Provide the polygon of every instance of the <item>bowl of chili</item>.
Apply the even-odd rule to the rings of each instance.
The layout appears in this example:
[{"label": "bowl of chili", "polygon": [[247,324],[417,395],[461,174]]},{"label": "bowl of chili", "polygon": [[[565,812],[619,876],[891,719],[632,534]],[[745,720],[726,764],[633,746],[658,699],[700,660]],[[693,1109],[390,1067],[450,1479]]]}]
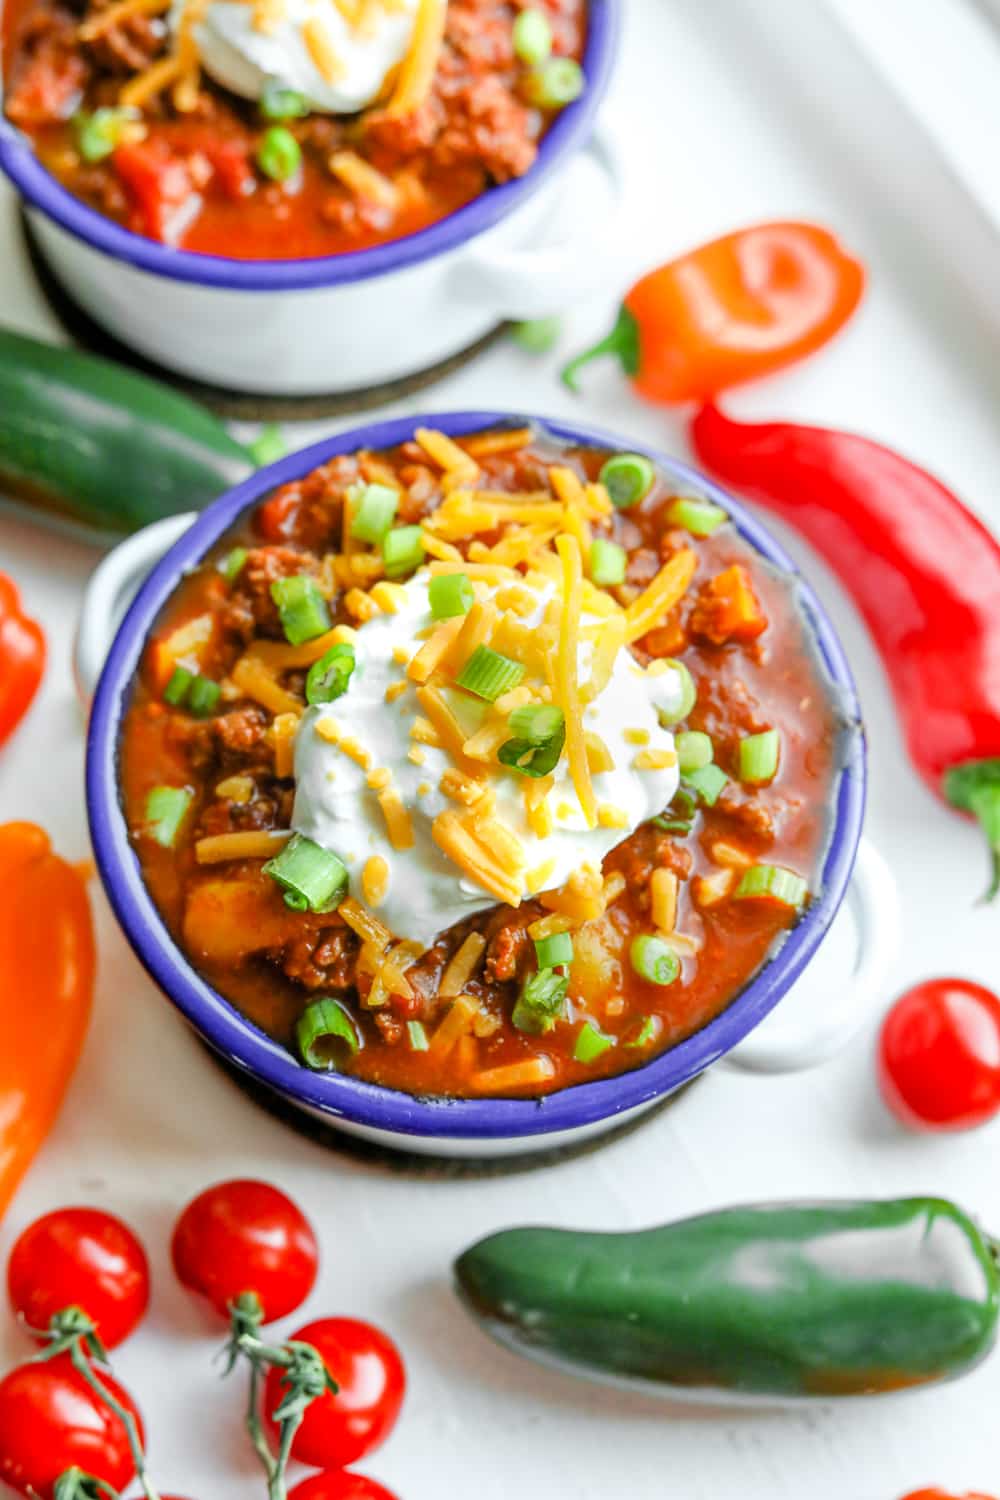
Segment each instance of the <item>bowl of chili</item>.
[{"label": "bowl of chili", "polygon": [[[140,140],[79,137],[119,111],[123,62],[107,63],[108,35],[79,40],[119,7],[92,4],[83,24],[66,8],[4,0],[5,107],[0,97],[0,167],[19,190],[40,251],[73,300],[126,345],[182,375],[243,391],[291,396],[365,389],[423,371],[473,345],[503,321],[548,315],[574,303],[604,275],[618,227],[613,209],[621,178],[613,140],[595,121],[612,73],[622,12],[621,0],[577,0],[547,8],[556,45],[579,53],[550,58],[578,70],[567,103],[526,104],[523,93],[538,72],[519,59],[496,67],[469,42],[477,27],[502,28],[499,55],[506,57],[518,10],[470,0],[452,4],[429,100],[400,117],[379,109],[370,144],[358,117],[317,114],[270,123],[263,109],[207,83],[205,110],[177,110],[177,83],[121,129],[137,128]],[[372,193],[401,195],[404,186],[417,205],[411,212],[372,204]],[[588,254],[581,257],[575,228],[587,202]],[[158,16],[142,13],[127,24],[165,29]],[[138,0],[150,12],[166,9],[167,0]],[[280,167],[286,157],[297,169],[284,181]],[[41,33],[61,16],[63,32]]]},{"label": "bowl of chili", "polygon": [[[653,1105],[742,1044],[806,970],[845,898],[861,834],[865,778],[864,746],[852,678],[836,637],[814,595],[770,534],[740,505],[688,467],[589,429],[491,412],[386,421],[337,436],[262,470],[205,510],[177,540],[149,537],[147,558],[162,552],[116,632],[95,694],[88,738],[87,797],[97,865],[125,935],[160,988],[214,1050],[299,1107],[368,1139],[421,1152],[478,1156],[537,1150],[598,1134]],[[394,838],[393,779],[358,743],[414,687],[432,723],[415,716],[407,760],[421,767],[447,730],[434,685],[452,644],[496,608],[474,593],[494,589],[516,611],[524,577],[566,601],[570,585],[552,577],[583,553],[574,531],[588,542],[588,608],[608,610],[606,627],[582,617],[590,641],[619,632],[633,684],[602,721],[592,700],[586,758],[624,735],[634,778],[684,768],[662,815],[619,821],[603,775],[595,825],[611,828],[599,873],[539,874],[533,896],[499,890],[509,832],[492,817],[474,871],[494,900],[435,917],[435,868],[400,862],[394,906],[386,866],[419,841]],[[477,754],[525,773],[548,748],[522,702],[531,679],[495,647],[545,654],[544,634],[504,615],[460,670],[453,692],[490,699],[481,670],[494,674],[523,741],[461,747],[465,765]],[[323,845],[322,803],[341,777],[346,791],[337,819],[372,795],[371,848],[385,818],[390,843],[350,876],[339,858],[337,912],[313,885],[327,870],[300,867],[301,845]],[[657,730],[639,727],[639,697],[666,670],[693,684],[669,714],[676,749],[661,750]],[[440,778],[460,810],[435,817],[435,838],[468,876],[467,844],[451,842],[469,787],[453,767]],[[338,762],[273,749],[300,710]],[[425,586],[433,618],[402,656],[389,638],[408,618],[407,590]],[[498,559],[559,510],[569,531],[527,537],[532,567],[509,577]],[[292,770],[313,801],[311,831],[287,843]],[[536,703],[571,739],[559,671]],[[409,660],[371,720],[378,669]],[[349,1043],[334,1066],[315,1042]],[[454,965],[464,966],[457,993],[444,979]],[[262,754],[271,779],[254,784]],[[96,593],[113,614],[105,578]],[[610,601],[594,601],[603,575]],[[332,533],[340,550],[320,557]]]}]

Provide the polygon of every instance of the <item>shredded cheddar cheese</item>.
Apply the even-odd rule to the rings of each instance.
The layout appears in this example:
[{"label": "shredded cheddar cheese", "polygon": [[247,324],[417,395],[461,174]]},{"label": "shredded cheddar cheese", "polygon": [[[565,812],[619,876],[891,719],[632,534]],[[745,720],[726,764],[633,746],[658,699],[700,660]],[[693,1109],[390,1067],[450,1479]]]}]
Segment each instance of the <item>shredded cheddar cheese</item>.
[{"label": "shredded cheddar cheese", "polygon": [[256,831],[236,832],[204,837],[194,844],[195,859],[201,864],[212,864],[243,859],[270,859],[292,838],[291,830],[271,831]]},{"label": "shredded cheddar cheese", "polygon": [[402,64],[388,108],[389,115],[397,117],[412,113],[423,104],[429,93],[438,64],[447,16],[447,0],[419,0],[410,48]]},{"label": "shredded cheddar cheese", "polygon": [[683,597],[691,583],[697,568],[697,556],[692,548],[683,548],[673,555],[642,593],[628,607],[626,614],[626,641],[632,643],[660,623]]},{"label": "shredded cheddar cheese", "polygon": [[442,974],[438,992],[443,997],[456,996],[462,992],[478,966],[486,947],[486,939],[481,933],[473,932],[468,935],[449,961]]},{"label": "shredded cheddar cheese", "polygon": [[563,534],[556,538],[556,547],[563,566],[563,598],[556,666],[556,689],[558,702],[564,713],[566,728],[566,748],[572,781],[588,826],[592,828],[596,822],[596,805],[587,758],[577,676],[577,666],[581,603],[582,564],[579,545],[576,538]]},{"label": "shredded cheddar cheese", "polygon": [[351,150],[340,150],[331,154],[327,163],[329,171],[358,198],[389,210],[395,209],[398,205],[398,191],[393,181]]},{"label": "shredded cheddar cheese", "polygon": [[390,875],[388,863],[381,856],[371,856],[365,863],[361,878],[362,890],[367,906],[378,907],[384,900],[388,892]]}]

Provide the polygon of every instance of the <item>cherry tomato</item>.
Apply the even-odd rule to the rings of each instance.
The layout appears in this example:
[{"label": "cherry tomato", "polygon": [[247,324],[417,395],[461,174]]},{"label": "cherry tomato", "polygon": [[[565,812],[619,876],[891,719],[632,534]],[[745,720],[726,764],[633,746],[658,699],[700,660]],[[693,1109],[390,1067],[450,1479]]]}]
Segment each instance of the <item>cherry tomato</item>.
[{"label": "cherry tomato", "polygon": [[1000,999],[982,986],[959,978],[937,978],[917,985],[899,998],[883,1022],[878,1055],[879,1081],[887,1104],[902,1121],[913,1128],[931,1131],[963,1130],[986,1122],[1000,1111]]},{"label": "cherry tomato", "polygon": [[283,1317],[299,1307],[314,1286],[318,1263],[318,1250],[313,1230],[296,1205],[280,1190],[261,1181],[236,1180],[214,1185],[195,1198],[182,1213],[175,1228],[172,1244],[173,1265],[182,1284],[207,1298],[222,1317],[228,1317],[230,1304],[241,1294],[254,1292],[260,1301],[265,1323]]},{"label": "cherry tomato", "polygon": [[[0,1383],[0,1479],[23,1494],[33,1493],[49,1500],[55,1480],[67,1469],[76,1466],[121,1492],[132,1481],[135,1471],[123,1422],[97,1397],[73,1366],[68,1355],[60,1355],[48,1362],[23,1364],[12,1369]],[[98,1377],[118,1402],[134,1414],[142,1434],[141,1420],[129,1394],[102,1370]]]},{"label": "cherry tomato", "polygon": [[30,1225],[15,1243],[8,1265],[8,1290],[12,1308],[30,1329],[44,1331],[55,1313],[72,1305],[81,1308],[93,1320],[106,1349],[119,1344],[134,1330],[146,1311],[149,1298],[149,1268],[143,1247],[129,1228],[118,1219],[99,1210],[87,1208],[63,1208],[47,1214]]},{"label": "cherry tomato", "polygon": [[[325,1393],[310,1404],[292,1443],[292,1456],[316,1468],[341,1468],[355,1462],[382,1443],[394,1427],[405,1391],[405,1373],[401,1356],[389,1337],[369,1324],[349,1318],[329,1318],[310,1323],[294,1335],[294,1339],[314,1346],[340,1390],[335,1394]],[[283,1398],[281,1368],[272,1367],[266,1379],[264,1411],[269,1420]]]},{"label": "cherry tomato", "polygon": [[365,1476],[341,1469],[323,1472],[312,1476],[301,1482],[290,1491],[288,1500],[397,1500],[396,1496],[376,1481]]}]

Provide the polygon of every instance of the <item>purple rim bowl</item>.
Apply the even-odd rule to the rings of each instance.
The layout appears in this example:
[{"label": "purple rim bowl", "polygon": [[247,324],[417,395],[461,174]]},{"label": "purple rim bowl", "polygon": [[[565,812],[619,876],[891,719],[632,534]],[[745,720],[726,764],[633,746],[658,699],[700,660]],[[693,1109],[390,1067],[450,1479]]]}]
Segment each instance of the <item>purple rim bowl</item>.
[{"label": "purple rim bowl", "polygon": [[296,261],[244,261],[169,248],[127,230],[92,209],[62,186],[40,163],[28,138],[0,114],[0,165],[27,203],[97,250],[148,272],[185,282],[248,292],[290,291],[337,286],[397,271],[458,247],[497,223],[540,187],[569,154],[587,140],[613,71],[625,0],[590,0],[589,32],[584,57],[587,86],[581,98],[560,113],[541,142],[536,163],[524,177],[493,188],[449,216],[416,233],[371,249]]},{"label": "purple rim bowl", "polygon": [[[782,548],[745,508],[690,467],[601,430],[528,415],[479,411],[408,416],[343,432],[261,470],[210,505],[149,575],[116,635],[96,691],[88,733],[86,791],[93,847],[106,892],[130,943],[151,976],[202,1037],[230,1063],[301,1106],[384,1132],[442,1140],[520,1138],[574,1130],[645,1105],[687,1083],[740,1042],[779,1002],[815,952],[845,896],[862,827],[867,769],[855,686],[838,638],[817,600]],[[389,447],[411,438],[416,426],[433,426],[455,437],[488,427],[521,426],[530,422],[569,444],[645,451],[680,487],[709,495],[728,511],[738,531],[766,560],[793,579],[802,611],[846,728],[820,894],[764,967],[717,1018],[682,1043],[632,1072],[564,1089],[539,1100],[419,1098],[342,1075],[312,1073],[246,1019],[192,968],[171,938],[144,885],[118,797],[118,734],[147,634],[179,581],[248,509],[276,487],[303,476],[322,463],[362,446]]]}]

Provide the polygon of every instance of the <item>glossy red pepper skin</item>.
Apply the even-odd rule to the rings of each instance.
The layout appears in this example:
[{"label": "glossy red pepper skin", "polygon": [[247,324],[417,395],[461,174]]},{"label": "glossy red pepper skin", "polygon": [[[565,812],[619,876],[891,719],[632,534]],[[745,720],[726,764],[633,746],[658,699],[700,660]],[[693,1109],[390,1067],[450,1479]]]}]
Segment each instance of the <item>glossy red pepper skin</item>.
[{"label": "glossy red pepper skin", "polygon": [[22,613],[18,590],[10,578],[0,572],[0,746],[10,736],[30,706],[44,673],[46,654],[45,638],[40,626]]},{"label": "glossy red pepper skin", "polygon": [[913,764],[932,791],[980,820],[993,855],[992,897],[1000,886],[1000,544],[945,484],[894,451],[859,435],[788,423],[745,424],[732,421],[714,406],[707,406],[694,418],[690,434],[700,462],[724,481],[795,527],[833,567],[863,614],[888,674]]},{"label": "glossy red pepper skin", "polygon": [[708,399],[727,388],[785,367],[818,349],[837,333],[857,307],[864,288],[865,270],[826,229],[808,223],[776,221],[737,231],[694,249],[644,276],[626,293],[616,326],[608,337],[567,365],[562,378],[575,390],[577,371],[594,357],[617,356],[637,391],[648,400],[665,404]]}]

